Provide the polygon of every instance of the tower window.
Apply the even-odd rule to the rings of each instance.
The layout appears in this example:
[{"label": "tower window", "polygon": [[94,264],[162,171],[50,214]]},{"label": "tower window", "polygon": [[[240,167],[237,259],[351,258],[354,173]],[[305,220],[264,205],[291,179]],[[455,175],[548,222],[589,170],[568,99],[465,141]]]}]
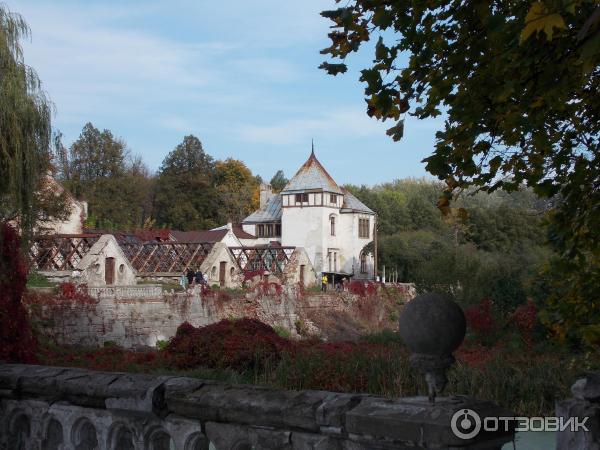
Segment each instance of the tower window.
[{"label": "tower window", "polygon": [[330,232],[331,236],[335,236],[335,216],[331,215],[333,216],[330,216]]},{"label": "tower window", "polygon": [[337,204],[337,195],[335,194],[330,194],[330,203],[335,204]]},{"label": "tower window", "polygon": [[359,238],[369,238],[370,236],[370,232],[369,228],[370,220],[368,219],[359,219]]},{"label": "tower window", "polygon": [[299,194],[295,194],[295,202],[296,204],[301,203],[308,203],[308,193],[301,193]]}]

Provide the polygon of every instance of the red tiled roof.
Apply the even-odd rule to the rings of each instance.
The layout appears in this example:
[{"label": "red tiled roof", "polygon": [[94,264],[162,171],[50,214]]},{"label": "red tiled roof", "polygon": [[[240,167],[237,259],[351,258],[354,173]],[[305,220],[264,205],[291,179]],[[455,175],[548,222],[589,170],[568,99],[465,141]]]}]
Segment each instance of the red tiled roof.
[{"label": "red tiled roof", "polygon": [[236,225],[233,225],[233,231],[234,235],[240,239],[256,239],[256,236],[253,235],[243,230],[243,229],[242,225]]},{"label": "red tiled roof", "polygon": [[171,230],[171,235],[179,242],[196,242],[211,243],[220,242],[224,238],[227,233],[227,230],[205,230],[185,231]]}]

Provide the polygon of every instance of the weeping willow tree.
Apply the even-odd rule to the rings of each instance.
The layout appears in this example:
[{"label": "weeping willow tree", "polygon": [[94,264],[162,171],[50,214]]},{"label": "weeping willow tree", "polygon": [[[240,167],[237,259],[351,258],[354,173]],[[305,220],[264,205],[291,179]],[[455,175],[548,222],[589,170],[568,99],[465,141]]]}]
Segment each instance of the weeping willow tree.
[{"label": "weeping willow tree", "polygon": [[0,222],[15,221],[26,237],[33,229],[37,214],[36,192],[49,165],[51,134],[51,104],[41,87],[41,83],[35,71],[24,63],[21,41],[30,35],[29,27],[21,15],[12,12],[0,2]]}]

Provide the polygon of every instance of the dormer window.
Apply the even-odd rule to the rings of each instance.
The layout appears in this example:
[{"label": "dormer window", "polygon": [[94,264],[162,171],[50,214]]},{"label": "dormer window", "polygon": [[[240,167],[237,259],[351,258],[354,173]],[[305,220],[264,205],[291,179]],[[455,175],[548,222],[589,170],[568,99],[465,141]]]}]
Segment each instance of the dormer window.
[{"label": "dormer window", "polygon": [[335,194],[330,194],[330,203],[333,204],[337,204],[337,195]]},{"label": "dormer window", "polygon": [[295,203],[297,204],[308,203],[308,193],[302,193],[298,194],[295,194]]}]

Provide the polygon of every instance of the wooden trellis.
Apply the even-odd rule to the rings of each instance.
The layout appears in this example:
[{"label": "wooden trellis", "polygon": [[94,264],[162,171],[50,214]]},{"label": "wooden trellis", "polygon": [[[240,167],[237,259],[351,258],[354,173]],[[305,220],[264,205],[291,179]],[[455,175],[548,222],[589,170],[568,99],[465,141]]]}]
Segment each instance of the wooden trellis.
[{"label": "wooden trellis", "polygon": [[197,270],[213,247],[212,243],[200,243],[157,242],[153,243],[121,243],[120,245],[127,258],[138,273],[155,273],[160,272],[164,273],[183,272],[189,268]]},{"label": "wooden trellis", "polygon": [[34,239],[28,253],[30,261],[31,267],[40,271],[52,271],[73,270],[98,239],[101,234],[55,234],[57,235],[39,236]]},{"label": "wooden trellis", "polygon": [[282,274],[295,248],[296,247],[229,247],[240,268],[244,271],[266,270],[277,275]]}]

